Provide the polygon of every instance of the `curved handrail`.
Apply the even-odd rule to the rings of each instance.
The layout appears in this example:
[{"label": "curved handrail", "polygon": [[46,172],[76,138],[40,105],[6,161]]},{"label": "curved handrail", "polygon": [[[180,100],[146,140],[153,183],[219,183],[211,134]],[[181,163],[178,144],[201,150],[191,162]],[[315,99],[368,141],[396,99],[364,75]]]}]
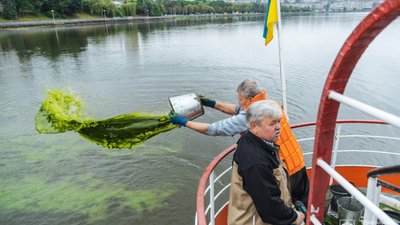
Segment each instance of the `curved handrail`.
[{"label": "curved handrail", "polygon": [[[226,149],[220,153],[214,158],[203,172],[199,182],[197,193],[196,209],[197,221],[198,225],[207,225],[206,217],[206,213],[204,205],[205,203],[205,195],[207,188],[207,183],[208,179],[212,172],[221,161],[231,153],[236,150],[237,145],[235,144]],[[383,121],[375,120],[337,120],[336,123],[341,124],[368,124],[389,125]],[[316,126],[316,122],[307,122],[305,123],[301,123],[291,126],[292,129],[312,126]],[[306,154],[311,154],[311,152]],[[340,152],[342,151],[337,151]]]},{"label": "curved handrail", "polygon": [[[350,123],[365,124],[387,124],[386,122],[378,120],[358,120],[354,119],[354,120],[347,119],[345,120],[338,120],[337,119],[336,124],[346,124]],[[301,123],[291,126],[291,129],[303,127],[315,125],[318,123],[316,122],[304,122],[306,123]]]},{"label": "curved handrail", "polygon": [[376,177],[379,175],[385,175],[397,173],[400,173],[400,165],[395,166],[383,167],[372,170],[367,174],[368,178],[373,177],[375,178]]},{"label": "curved handrail", "polygon": [[236,149],[237,144],[234,144],[226,149],[222,152],[215,158],[212,161],[207,167],[204,171],[200,179],[198,187],[197,194],[196,212],[198,219],[198,224],[203,225],[207,225],[204,207],[204,194],[206,187],[208,179],[208,178],[219,162]]},{"label": "curved handrail", "polygon": [[[308,209],[317,209],[307,211],[307,218],[310,218],[312,214],[321,222],[324,216],[323,210],[316,210],[324,207],[324,199],[320,196],[325,196],[329,183],[330,176],[320,167],[316,165],[319,160],[327,162],[331,162],[335,129],[340,103],[328,97],[332,91],[343,94],[349,79],[358,61],[368,46],[380,32],[400,15],[400,0],[386,0],[370,12],[358,25],[347,39],[338,54],[332,66],[325,83],[321,97],[317,118],[312,165],[313,170],[310,179],[310,194],[308,204]],[[310,225],[310,219],[307,219],[307,225]]]}]

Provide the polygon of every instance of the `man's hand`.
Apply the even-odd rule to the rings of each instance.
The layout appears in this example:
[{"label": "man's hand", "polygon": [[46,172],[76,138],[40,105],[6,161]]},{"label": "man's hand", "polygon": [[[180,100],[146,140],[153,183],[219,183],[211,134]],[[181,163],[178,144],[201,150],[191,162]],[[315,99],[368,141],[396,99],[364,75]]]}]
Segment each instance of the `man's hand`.
[{"label": "man's hand", "polygon": [[292,223],[296,225],[300,225],[304,224],[305,215],[301,212],[295,210],[295,211],[297,214],[297,219]]},{"label": "man's hand", "polygon": [[186,124],[188,121],[189,120],[185,118],[178,114],[171,111],[169,114],[170,119],[172,123],[177,125],[186,126]]},{"label": "man's hand", "polygon": [[205,97],[205,96],[200,95],[199,98],[200,96],[201,103],[204,107],[205,106],[213,108],[215,107],[216,101]]}]

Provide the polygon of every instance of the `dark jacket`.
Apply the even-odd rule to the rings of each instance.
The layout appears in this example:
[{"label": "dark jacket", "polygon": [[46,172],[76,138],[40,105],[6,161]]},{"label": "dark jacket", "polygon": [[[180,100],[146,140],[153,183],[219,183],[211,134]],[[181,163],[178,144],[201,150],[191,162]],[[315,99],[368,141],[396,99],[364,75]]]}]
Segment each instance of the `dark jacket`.
[{"label": "dark jacket", "polygon": [[[287,205],[292,205],[290,198],[290,193],[288,192],[287,173],[277,175],[278,171],[283,171],[282,167],[283,164],[279,157],[278,151],[279,147],[271,143],[267,143],[248,131],[238,140],[238,146],[233,158],[238,167],[237,172],[242,178],[243,184],[243,189],[250,195],[259,216],[263,222],[276,225],[288,225],[295,221],[297,217],[297,213]],[[282,199],[281,190],[282,186],[287,193],[289,201],[284,202]],[[286,179],[281,179],[282,175]]]}]

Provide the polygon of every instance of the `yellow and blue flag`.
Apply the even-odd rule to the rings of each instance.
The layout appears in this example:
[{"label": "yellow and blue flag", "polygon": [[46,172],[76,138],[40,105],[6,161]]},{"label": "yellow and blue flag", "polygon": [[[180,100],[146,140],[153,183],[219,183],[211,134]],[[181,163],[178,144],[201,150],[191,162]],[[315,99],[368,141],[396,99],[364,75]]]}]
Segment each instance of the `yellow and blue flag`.
[{"label": "yellow and blue flag", "polygon": [[265,45],[266,45],[271,41],[273,37],[273,33],[274,23],[278,22],[278,21],[277,0],[269,0],[268,4],[266,8],[266,15],[264,23],[264,27],[263,36],[265,39]]}]

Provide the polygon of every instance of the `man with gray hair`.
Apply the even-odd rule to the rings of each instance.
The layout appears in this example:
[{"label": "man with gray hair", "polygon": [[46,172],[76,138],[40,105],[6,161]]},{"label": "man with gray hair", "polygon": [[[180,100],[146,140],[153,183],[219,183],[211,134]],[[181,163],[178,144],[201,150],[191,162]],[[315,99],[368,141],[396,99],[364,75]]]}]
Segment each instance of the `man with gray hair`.
[{"label": "man with gray hair", "polygon": [[246,114],[248,130],[238,141],[238,145],[233,157],[233,161],[228,213],[228,225],[248,225],[255,224],[260,225],[264,224],[285,225],[291,224],[300,225],[304,221],[305,215],[295,210],[294,209],[289,189],[288,176],[283,163],[279,156],[279,146],[274,143],[279,137],[281,129],[281,121],[282,113],[278,105],[274,101],[268,100],[254,102],[248,109]]},{"label": "man with gray hair", "polygon": [[170,116],[172,123],[187,127],[193,130],[207,135],[214,136],[230,136],[241,133],[247,129],[246,124],[245,109],[253,102],[251,102],[254,97],[263,92],[259,87],[255,81],[245,80],[240,83],[237,89],[238,105],[233,104],[229,103],[225,103],[209,99],[202,96],[201,101],[204,106],[210,107],[218,110],[226,114],[231,115],[231,117],[209,124],[200,122],[190,121],[177,114],[170,114]]},{"label": "man with gray hair", "polygon": [[[265,90],[262,90],[255,81],[245,80],[238,85],[237,91],[238,101],[239,105],[224,103],[203,97],[201,99],[202,105],[213,108],[232,116],[231,117],[211,124],[199,122],[189,121],[181,116],[176,114],[170,114],[171,123],[182,125],[201,133],[213,136],[229,136],[241,133],[247,130],[246,115],[246,110],[254,103],[258,101],[267,99]],[[309,182],[305,167],[304,158],[301,147],[297,141],[291,129],[285,114],[282,114],[282,136],[276,141],[280,146],[281,158],[286,165],[291,181],[291,191],[293,200],[295,201],[299,200],[306,206],[308,202]]]}]

